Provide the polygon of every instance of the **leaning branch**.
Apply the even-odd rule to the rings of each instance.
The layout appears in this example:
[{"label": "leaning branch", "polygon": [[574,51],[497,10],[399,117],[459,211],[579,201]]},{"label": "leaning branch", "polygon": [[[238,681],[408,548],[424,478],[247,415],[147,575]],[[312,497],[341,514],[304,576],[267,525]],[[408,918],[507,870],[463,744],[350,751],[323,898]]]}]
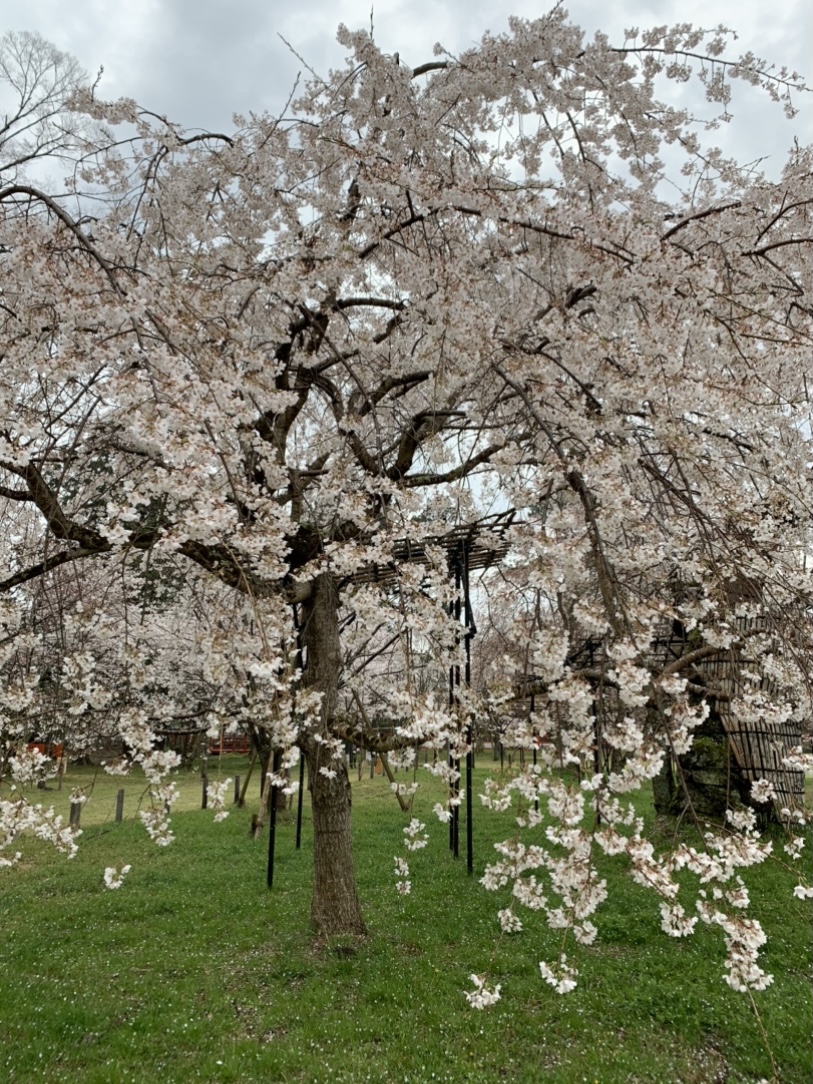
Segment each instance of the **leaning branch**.
[{"label": "leaning branch", "polygon": [[62,565],[83,558],[91,556],[98,556],[99,551],[95,549],[87,549],[82,548],[71,550],[64,550],[24,570],[18,572],[0,583],[0,593],[9,591],[26,582],[33,580]]},{"label": "leaning branch", "polygon": [[385,731],[369,728],[361,721],[357,719],[334,717],[329,728],[333,735],[342,741],[351,743],[357,747],[379,754],[413,747],[417,744],[415,738],[400,734],[395,731]]},{"label": "leaning branch", "polygon": [[451,65],[448,61],[436,61],[434,62],[427,62],[414,68],[412,72],[412,78],[417,78],[423,75],[436,71],[448,69]]},{"label": "leaning branch", "polygon": [[469,475],[479,466],[489,462],[494,455],[505,447],[504,443],[491,445],[478,454],[467,459],[454,469],[441,473],[423,473],[403,476],[402,481],[405,486],[412,488],[455,482]]},{"label": "leaning branch", "polygon": [[50,210],[74,235],[82,246],[104,271],[113,288],[120,296],[124,296],[124,292],[116,278],[113,267],[101,254],[78,224],[56,201],[38,189],[27,185],[20,185],[14,184],[0,190],[0,202],[17,195],[23,195],[40,202]]},{"label": "leaning branch", "polygon": [[721,213],[729,209],[738,208],[741,206],[741,201],[737,200],[720,206],[708,208],[703,211],[697,213],[686,217],[674,225],[662,236],[661,240],[665,241],[671,238],[675,234],[691,223],[703,219],[712,215]]},{"label": "leaning branch", "polygon": [[762,256],[775,249],[792,245],[796,245],[813,242],[813,237],[799,237],[780,240],[755,249],[743,251],[742,255],[747,256]]}]

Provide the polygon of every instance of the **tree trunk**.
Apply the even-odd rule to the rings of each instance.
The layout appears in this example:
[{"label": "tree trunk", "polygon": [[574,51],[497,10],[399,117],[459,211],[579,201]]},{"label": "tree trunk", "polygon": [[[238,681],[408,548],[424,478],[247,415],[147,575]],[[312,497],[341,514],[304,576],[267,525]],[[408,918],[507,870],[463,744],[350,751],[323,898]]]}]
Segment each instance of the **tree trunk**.
[{"label": "tree trunk", "polygon": [[652,780],[653,797],[655,810],[658,815],[675,815],[679,789],[675,776],[671,753],[667,753],[660,771]]},{"label": "tree trunk", "polygon": [[333,760],[328,743],[317,738],[330,738],[329,724],[335,712],[341,666],[338,617],[338,595],[332,575],[326,572],[316,579],[312,596],[302,605],[302,641],[306,654],[302,686],[321,692],[321,721],[300,741],[307,760],[313,815],[314,853],[314,874],[311,917],[318,935],[362,935],[366,932],[357,895],[351,844],[351,790],[344,756]]},{"label": "tree trunk", "polygon": [[[728,809],[739,809],[748,802],[749,786],[735,759],[716,703],[711,699],[709,716],[696,731],[691,748],[679,757],[679,764],[692,805],[698,816],[724,820]],[[679,792],[678,800],[683,796]]]},{"label": "tree trunk", "polygon": [[660,814],[682,815],[688,810],[688,800],[696,816],[725,820],[726,809],[738,809],[748,802],[749,786],[733,755],[718,709],[712,699],[708,718],[696,730],[691,748],[678,757],[677,774],[671,759],[667,758],[661,772],[653,780],[653,793],[656,811]]},{"label": "tree trunk", "polygon": [[320,763],[320,747],[308,748],[307,757],[313,816],[314,858],[314,877],[310,919],[320,935],[362,935],[366,933],[356,889],[351,842],[351,817],[350,784],[345,763],[330,762],[329,769],[336,772],[335,778],[326,777],[319,769],[326,766],[323,750]]}]

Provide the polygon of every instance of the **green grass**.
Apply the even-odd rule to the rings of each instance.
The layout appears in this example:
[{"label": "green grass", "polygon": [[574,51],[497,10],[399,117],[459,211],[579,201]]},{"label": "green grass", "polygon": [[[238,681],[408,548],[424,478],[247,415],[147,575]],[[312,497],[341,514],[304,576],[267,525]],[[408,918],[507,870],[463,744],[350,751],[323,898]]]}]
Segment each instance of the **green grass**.
[{"label": "green grass", "polygon": [[[720,978],[724,947],[717,933],[702,927],[693,938],[676,942],[661,933],[657,899],[631,882],[618,862],[605,862],[611,897],[598,912],[598,943],[577,951],[581,985],[570,995],[559,997],[539,978],[538,960],[555,958],[559,940],[527,911],[525,933],[497,941],[496,910],[507,903],[477,884],[494,840],[510,833],[510,819],[475,810],[475,878],[449,856],[446,828],[432,821],[433,780],[423,778],[414,813],[430,825],[431,845],[409,857],[413,888],[409,898],[396,895],[392,870],[406,820],[381,778],[354,783],[354,836],[358,881],[371,936],[359,946],[313,946],[309,935],[310,823],[306,815],[301,852],[294,849],[294,820],[286,813],[280,826],[274,889],[265,888],[266,845],[250,840],[248,809],[215,826],[208,812],[191,811],[200,800],[199,777],[191,774],[178,781],[188,811],[173,818],[177,839],[170,848],[157,849],[131,819],[116,825],[108,808],[122,781],[101,778],[83,815],[79,856],[70,862],[28,842],[23,866],[0,876],[0,1080],[15,1084],[46,1080],[93,1084],[327,1082],[338,1084],[414,1084],[506,1081],[527,1084],[723,1084],[754,1084],[771,1071],[747,998],[730,991]],[[746,872],[754,904],[770,938],[763,958],[776,983],[755,998],[786,1084],[811,1080],[810,910],[790,895],[795,878],[775,863]],[[470,972],[485,974],[502,985],[503,1000],[489,1011],[471,1011],[463,996]],[[101,885],[104,866],[134,865],[124,887],[111,893]],[[133,818],[138,784],[127,782],[126,817]],[[66,802],[73,780],[66,779],[62,792],[42,796]],[[245,762],[232,761],[228,773],[245,772]]]},{"label": "green grass", "polygon": [[[70,764],[60,786],[58,776],[47,780],[45,791],[28,790],[26,794],[30,801],[53,807],[67,822],[70,808],[71,794],[74,787],[81,787],[88,799],[81,809],[81,826],[83,830],[90,826],[114,823],[118,790],[124,789],[125,793],[123,812],[124,819],[136,819],[139,808],[146,808],[149,804],[147,784],[142,773],[133,773],[125,777],[108,775],[101,767],[80,767]],[[172,778],[177,784],[180,796],[173,808],[174,813],[201,809],[202,785],[199,760],[192,770],[180,772]],[[208,778],[213,782],[238,775],[245,779],[248,764],[247,757],[210,757],[207,766]],[[250,793],[256,804],[259,794],[259,769],[254,768],[250,782]],[[226,797],[230,807],[233,795],[231,786]]]}]

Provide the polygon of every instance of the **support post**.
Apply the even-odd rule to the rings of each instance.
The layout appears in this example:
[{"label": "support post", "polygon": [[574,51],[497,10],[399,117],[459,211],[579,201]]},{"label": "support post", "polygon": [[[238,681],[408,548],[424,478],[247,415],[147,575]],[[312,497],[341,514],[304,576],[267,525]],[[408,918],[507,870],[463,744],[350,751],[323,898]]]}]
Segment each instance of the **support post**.
[{"label": "support post", "polygon": [[[297,796],[297,814],[295,844],[296,851],[301,849],[301,839],[303,812],[305,768],[305,751],[301,748],[299,766],[299,786]],[[292,614],[296,637],[296,662],[297,668],[301,674],[304,668],[303,655],[302,632],[297,608],[294,604],[292,608]]]},{"label": "support post", "polygon": [[[456,860],[459,856],[460,799],[460,756],[453,756],[450,748],[449,766],[457,777],[451,785],[453,804],[452,803],[450,826],[450,847]],[[450,607],[459,630],[463,608],[461,593],[463,582],[462,553],[462,543],[455,550],[454,564],[455,592],[454,600]],[[461,681],[461,669],[459,660],[455,657],[449,671],[449,709],[459,709],[459,689]],[[457,631],[455,643],[459,645],[461,636]],[[466,755],[467,767],[470,758]],[[465,735],[468,737],[468,726]]]},{"label": "support post", "polygon": [[296,849],[299,850],[301,845],[301,837],[303,808],[304,786],[305,762],[305,757],[303,753],[300,756],[299,779],[299,787],[297,797],[297,813],[296,836]]},{"label": "support post", "polygon": [[[269,889],[273,886],[274,870],[277,806],[278,788],[271,785],[269,780],[269,840],[267,874],[267,885]],[[273,753],[272,764],[272,772],[275,774],[279,772],[281,765],[281,750],[275,749]]]},{"label": "support post", "polygon": [[202,789],[201,804],[201,809],[205,810],[207,808],[208,798],[208,778],[205,772],[201,776]]},{"label": "support post", "polygon": [[[467,750],[466,759],[466,832],[467,854],[467,874],[473,875],[473,776],[474,764],[473,733],[471,715],[468,715],[466,733]],[[468,540],[463,548],[462,579],[465,626],[465,668],[464,675],[467,694],[471,684],[471,640],[476,632],[470,597],[468,550],[469,546]]]},{"label": "support post", "polygon": [[247,773],[237,800],[237,805],[241,808],[245,806],[246,795],[252,773],[257,757],[257,751],[255,747],[252,751],[248,766]]},{"label": "support post", "polygon": [[[532,730],[533,748],[532,757],[533,765],[537,766],[537,734],[536,727],[533,725]],[[535,698],[532,692],[530,700],[530,714],[533,715],[535,711]],[[539,810],[539,806],[538,793],[534,801],[535,812]]]},{"label": "support post", "polygon": [[125,795],[125,789],[119,789],[117,793],[116,803],[115,820],[119,824],[123,818],[123,811]]}]

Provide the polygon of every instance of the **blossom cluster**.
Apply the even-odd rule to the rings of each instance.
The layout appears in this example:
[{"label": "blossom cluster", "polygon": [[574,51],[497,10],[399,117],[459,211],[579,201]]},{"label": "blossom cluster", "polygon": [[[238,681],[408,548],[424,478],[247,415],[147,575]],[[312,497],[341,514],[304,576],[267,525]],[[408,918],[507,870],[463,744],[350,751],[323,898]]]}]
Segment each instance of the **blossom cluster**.
[{"label": "blossom cluster", "polygon": [[113,890],[120,888],[126,876],[132,868],[130,864],[124,864],[119,871],[114,867],[107,867],[104,872],[103,880],[106,888]]}]

